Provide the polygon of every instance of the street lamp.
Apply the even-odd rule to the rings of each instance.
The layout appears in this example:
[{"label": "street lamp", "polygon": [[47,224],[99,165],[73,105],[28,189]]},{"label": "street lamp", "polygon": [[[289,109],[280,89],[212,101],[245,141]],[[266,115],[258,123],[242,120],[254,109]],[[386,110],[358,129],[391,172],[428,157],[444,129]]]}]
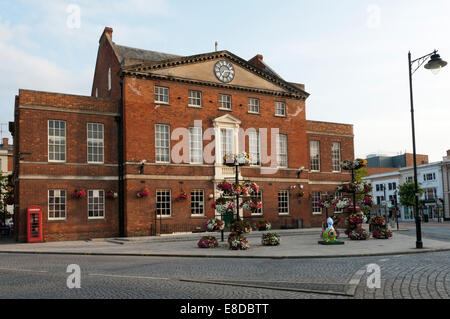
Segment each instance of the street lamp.
[{"label": "street lamp", "polygon": [[[428,63],[425,66],[425,68],[431,70],[433,74],[437,74],[441,69],[447,65],[447,63],[441,59],[439,54],[437,54],[437,49],[431,53],[417,59],[413,60],[411,58],[411,52],[408,53],[409,71],[410,92],[411,112],[412,133],[413,147],[414,176],[415,192],[415,204],[414,208],[416,227],[416,248],[419,249],[423,248],[422,236],[421,231],[421,221],[419,213],[418,183],[417,178],[417,165],[416,154],[415,135],[414,113],[413,100],[413,96],[412,75],[429,59]],[[418,66],[413,70],[413,64],[418,62]]]}]

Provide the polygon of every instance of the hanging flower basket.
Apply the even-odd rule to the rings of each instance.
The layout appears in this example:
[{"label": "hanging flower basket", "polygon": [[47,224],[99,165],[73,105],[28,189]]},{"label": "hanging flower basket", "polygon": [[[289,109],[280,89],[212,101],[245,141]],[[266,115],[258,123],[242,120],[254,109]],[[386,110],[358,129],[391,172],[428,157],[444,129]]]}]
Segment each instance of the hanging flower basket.
[{"label": "hanging flower basket", "polygon": [[148,188],[144,188],[144,189],[138,192],[136,193],[138,194],[136,194],[138,198],[141,198],[146,197],[150,195],[150,190],[149,192]]},{"label": "hanging flower basket", "polygon": [[224,164],[228,166],[235,166],[236,164],[242,166],[246,165],[250,165],[251,161],[251,158],[249,154],[245,152],[241,152],[243,153],[234,154],[230,153],[226,153],[223,158]]},{"label": "hanging flower basket", "polygon": [[4,204],[7,205],[14,205],[14,195],[12,195],[14,194],[10,195],[4,199]]},{"label": "hanging flower basket", "polygon": [[111,199],[116,199],[118,197],[118,193],[112,190],[108,191],[106,194],[106,198]]},{"label": "hanging flower basket", "polygon": [[217,219],[211,219],[206,222],[206,230],[209,231],[220,231],[224,229],[225,225],[224,221]]},{"label": "hanging flower basket", "polygon": [[236,232],[231,232],[228,238],[229,249],[234,250],[248,250],[250,246],[249,245],[248,240],[243,234]]},{"label": "hanging flower basket", "polygon": [[280,245],[280,236],[276,233],[268,233],[262,235],[262,245],[265,246],[276,246]]},{"label": "hanging flower basket", "polygon": [[85,190],[83,189],[79,189],[81,190],[76,190],[71,194],[73,195],[71,195],[73,199],[77,199],[86,197],[87,194]]},{"label": "hanging flower basket", "polygon": [[186,192],[182,192],[181,194],[177,196],[176,200],[180,201],[182,200],[186,200],[190,198],[190,194],[189,196]]},{"label": "hanging flower basket", "polygon": [[252,182],[253,183],[245,183],[244,186],[247,190],[247,194],[250,196],[254,196],[258,193],[260,188],[257,184]]},{"label": "hanging flower basket", "polygon": [[346,170],[356,170],[361,168],[367,166],[367,161],[364,159],[356,159],[353,161],[349,161],[347,160],[343,161],[342,166],[343,169]]},{"label": "hanging flower basket", "polygon": [[219,246],[218,242],[216,238],[212,236],[203,236],[197,244],[198,248],[215,248]]},{"label": "hanging flower basket", "polygon": [[267,231],[271,229],[271,223],[268,222],[264,220],[260,220],[255,224],[255,228],[256,228],[260,231]]}]

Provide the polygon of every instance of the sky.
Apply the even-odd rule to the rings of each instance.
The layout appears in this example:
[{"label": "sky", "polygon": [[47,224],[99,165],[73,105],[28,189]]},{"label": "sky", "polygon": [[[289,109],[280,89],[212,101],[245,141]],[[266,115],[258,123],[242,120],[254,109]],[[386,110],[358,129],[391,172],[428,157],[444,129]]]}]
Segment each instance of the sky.
[{"label": "sky", "polygon": [[[99,39],[105,26],[113,27],[113,41],[122,45],[186,56],[214,51],[214,43],[218,40],[219,50],[227,50],[247,60],[261,53],[266,63],[287,81],[305,84],[307,92],[311,94],[306,103],[306,117],[311,120],[354,124],[355,156],[364,158],[370,154],[394,155],[406,152],[412,153],[412,138],[407,55],[409,51],[415,59],[437,50],[443,59],[450,62],[450,1],[446,0],[339,0],[287,0],[279,1],[257,0],[231,0],[225,1],[203,0],[131,0],[127,1],[57,0],[0,0],[0,121],[2,137],[10,137],[6,123],[13,120],[14,98],[19,89],[27,89],[85,95],[90,95]],[[413,76],[416,143],[417,153],[429,155],[430,162],[440,161],[450,147],[450,65],[436,75],[421,67]]]}]

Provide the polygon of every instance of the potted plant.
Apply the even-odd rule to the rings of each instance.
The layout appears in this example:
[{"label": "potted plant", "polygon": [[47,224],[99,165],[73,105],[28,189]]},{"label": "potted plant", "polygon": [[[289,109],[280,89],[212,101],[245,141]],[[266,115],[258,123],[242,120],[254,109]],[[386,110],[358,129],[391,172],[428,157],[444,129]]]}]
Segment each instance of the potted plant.
[{"label": "potted plant", "polygon": [[276,246],[280,245],[280,236],[276,233],[268,233],[262,235],[262,245],[265,246]]},{"label": "potted plant", "polygon": [[219,246],[218,242],[216,238],[212,236],[203,236],[197,244],[198,248],[215,248]]},{"label": "potted plant", "polygon": [[373,230],[372,234],[373,238],[380,239],[388,239],[392,237],[392,233],[390,229],[388,227],[384,226]]},{"label": "potted plant", "polygon": [[243,220],[238,220],[240,221],[234,221],[231,225],[231,230],[232,232],[245,233],[250,233],[252,230],[251,226],[247,221]]},{"label": "potted plant", "polygon": [[150,192],[148,188],[146,186],[144,189],[138,192],[136,193],[138,194],[136,194],[138,198],[141,198],[146,197],[150,195]]},{"label": "potted plant", "polygon": [[352,240],[367,240],[369,237],[369,233],[365,230],[362,228],[358,228],[353,230],[349,233],[349,238]]},{"label": "potted plant", "polygon": [[248,240],[242,233],[236,232],[231,232],[228,238],[229,249],[234,250],[247,250],[249,249],[249,245]]},{"label": "potted plant", "polygon": [[176,199],[179,200],[185,200],[190,198],[190,195],[185,192],[181,192],[183,193],[180,193],[180,195],[178,195]]}]

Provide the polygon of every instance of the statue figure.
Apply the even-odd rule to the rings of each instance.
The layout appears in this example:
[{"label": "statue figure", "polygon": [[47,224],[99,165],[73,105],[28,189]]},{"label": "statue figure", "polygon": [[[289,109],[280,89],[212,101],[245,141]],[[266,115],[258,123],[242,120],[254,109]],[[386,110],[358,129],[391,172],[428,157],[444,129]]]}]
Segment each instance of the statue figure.
[{"label": "statue figure", "polygon": [[336,241],[337,234],[333,226],[334,223],[332,218],[330,216],[327,220],[327,228],[323,230],[322,236],[325,243],[332,243]]}]

